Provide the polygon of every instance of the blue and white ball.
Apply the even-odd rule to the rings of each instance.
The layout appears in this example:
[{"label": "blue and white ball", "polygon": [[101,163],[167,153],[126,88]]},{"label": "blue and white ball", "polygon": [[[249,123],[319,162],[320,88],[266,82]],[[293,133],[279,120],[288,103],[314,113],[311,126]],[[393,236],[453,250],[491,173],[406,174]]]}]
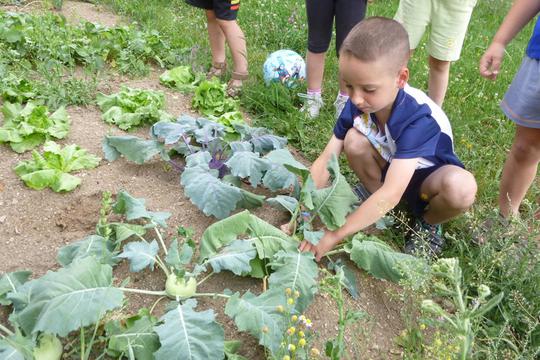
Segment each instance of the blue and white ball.
[{"label": "blue and white ball", "polygon": [[290,87],[296,86],[299,81],[303,81],[306,76],[306,67],[303,58],[297,53],[291,50],[279,50],[269,55],[264,63],[263,68],[264,81],[268,85],[272,82],[279,82]]}]

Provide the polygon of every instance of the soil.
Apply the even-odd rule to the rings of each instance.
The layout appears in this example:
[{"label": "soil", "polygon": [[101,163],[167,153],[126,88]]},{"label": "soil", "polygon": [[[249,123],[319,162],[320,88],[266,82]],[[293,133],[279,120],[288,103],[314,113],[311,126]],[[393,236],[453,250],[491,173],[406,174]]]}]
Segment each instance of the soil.
[{"label": "soil", "polygon": [[[168,231],[170,236],[178,225],[190,226],[195,232],[195,239],[199,239],[203,231],[216,219],[207,217],[186,198],[179,183],[179,173],[169,169],[159,160],[143,165],[137,165],[121,159],[111,163],[102,160],[98,168],[77,173],[83,180],[81,186],[69,193],[59,194],[50,190],[36,191],[26,187],[11,169],[20,161],[30,158],[30,153],[17,154],[4,144],[0,149],[0,274],[23,269],[30,269],[35,277],[42,276],[46,271],[60,268],[55,258],[59,249],[92,233],[98,220],[102,191],[109,191],[114,194],[126,189],[133,196],[146,199],[146,205],[149,210],[171,212]],[[401,318],[401,310],[404,304],[391,295],[399,292],[399,287],[369,276],[349,261],[345,261],[355,274],[360,295],[356,301],[346,294],[346,309],[365,311],[369,315],[356,326],[348,329],[345,339],[350,357],[354,359],[377,359],[402,358],[402,353],[394,341],[404,327]],[[120,134],[126,133],[102,122],[100,110],[96,106],[80,107],[73,106],[67,109],[71,120],[71,127],[68,137],[59,142],[64,145],[75,143],[95,154],[102,156],[101,143],[103,136],[109,133]],[[166,110],[173,115],[194,114],[190,109],[191,98],[163,87],[157,82],[161,70],[155,69],[146,78],[136,80],[116,75],[102,78],[98,90],[107,93],[116,92],[122,84],[137,88],[158,89],[166,93]],[[315,344],[320,349],[324,349],[324,343],[337,335],[338,308],[327,294],[318,294],[306,314],[312,320],[318,337]],[[224,326],[227,339],[240,339],[243,344],[239,353],[250,359],[264,359],[264,350],[251,335],[237,332],[235,324],[223,313],[225,302],[220,299],[203,298],[198,301],[197,312],[210,308],[215,310],[218,322]],[[76,22],[83,19],[111,26],[122,20],[103,7],[81,2],[65,1],[62,13],[69,21]],[[229,273],[221,273],[213,276],[199,288],[200,292],[220,292],[225,288],[243,292],[249,290],[258,294],[263,290],[261,280],[237,277]],[[130,274],[125,263],[115,270],[115,277],[120,280],[130,276],[132,287],[156,290],[162,290],[164,280],[158,273]],[[286,222],[286,215],[265,206],[253,212],[258,216],[276,225]],[[128,295],[129,304],[123,311],[128,315],[143,306],[151,307],[155,299],[136,295]],[[8,309],[1,308],[0,321],[6,324]],[[161,315],[166,301],[162,301],[155,309],[155,315]],[[131,133],[146,137],[148,127]],[[19,8],[9,7],[14,12]]]}]

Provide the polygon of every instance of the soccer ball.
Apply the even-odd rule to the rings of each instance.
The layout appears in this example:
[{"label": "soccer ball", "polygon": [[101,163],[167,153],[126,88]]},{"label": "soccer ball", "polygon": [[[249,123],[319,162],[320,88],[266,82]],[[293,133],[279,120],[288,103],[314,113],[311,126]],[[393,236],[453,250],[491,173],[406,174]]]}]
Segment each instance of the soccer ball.
[{"label": "soccer ball", "polygon": [[279,50],[269,55],[264,63],[263,68],[264,81],[268,85],[272,82],[279,82],[289,87],[293,87],[297,85],[299,81],[303,81],[305,78],[305,63],[302,57],[292,50]]}]

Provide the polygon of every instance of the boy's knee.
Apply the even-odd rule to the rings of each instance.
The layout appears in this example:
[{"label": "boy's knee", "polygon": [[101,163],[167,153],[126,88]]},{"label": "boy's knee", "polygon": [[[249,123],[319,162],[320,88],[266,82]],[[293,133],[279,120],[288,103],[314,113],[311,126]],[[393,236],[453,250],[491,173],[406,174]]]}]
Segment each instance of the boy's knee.
[{"label": "boy's knee", "polygon": [[449,70],[450,66],[450,62],[448,61],[440,60],[430,56],[429,59],[429,64],[431,69],[440,72]]},{"label": "boy's knee", "polygon": [[536,162],[540,161],[540,143],[521,140],[517,140],[512,147],[511,154],[515,159],[516,161],[525,163]]},{"label": "boy's knee", "polygon": [[344,140],[344,151],[347,156],[358,157],[370,156],[372,152],[372,146],[371,142],[367,138],[367,137],[360,133],[355,128],[351,128],[347,133]]},{"label": "boy's knee", "polygon": [[477,185],[473,175],[466,171],[462,171],[449,174],[443,179],[441,193],[444,197],[448,205],[449,206],[455,209],[461,209],[465,211],[473,205],[477,191]]}]

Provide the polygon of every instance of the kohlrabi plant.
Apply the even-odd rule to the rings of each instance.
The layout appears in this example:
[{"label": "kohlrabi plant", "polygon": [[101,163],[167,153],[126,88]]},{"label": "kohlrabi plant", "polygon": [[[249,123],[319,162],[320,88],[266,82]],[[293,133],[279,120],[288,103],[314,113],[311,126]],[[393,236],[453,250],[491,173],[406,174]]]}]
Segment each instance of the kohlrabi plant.
[{"label": "kohlrabi plant", "polygon": [[[121,155],[131,161],[141,164],[152,159],[158,154],[174,168],[181,172],[180,181],[188,198],[207,215],[211,215],[221,219],[226,217],[237,208],[251,208],[263,205],[264,196],[254,194],[246,189],[245,182],[253,188],[262,185],[272,191],[299,191],[299,182],[297,176],[283,165],[290,163],[308,172],[307,168],[298,162],[285,147],[286,139],[274,135],[267,129],[250,127],[243,124],[233,124],[237,135],[227,133],[224,125],[202,118],[197,119],[187,116],[182,116],[175,122],[159,122],[152,126],[150,133],[151,139],[144,139],[133,136],[106,136],[103,142],[103,149],[107,160],[114,161]],[[174,155],[180,155],[184,157],[181,164]]]}]

